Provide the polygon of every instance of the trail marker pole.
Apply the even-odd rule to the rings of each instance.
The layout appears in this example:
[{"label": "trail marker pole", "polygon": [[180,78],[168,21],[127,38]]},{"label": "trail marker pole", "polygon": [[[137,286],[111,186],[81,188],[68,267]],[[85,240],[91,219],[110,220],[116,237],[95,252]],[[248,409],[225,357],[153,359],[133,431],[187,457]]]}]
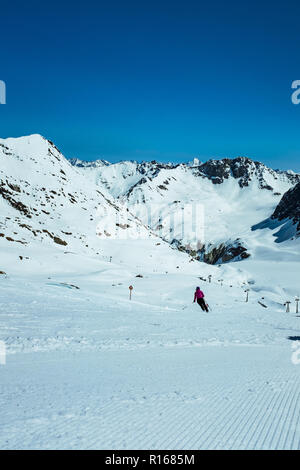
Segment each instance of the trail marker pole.
[{"label": "trail marker pole", "polygon": [[245,290],[246,294],[246,300],[244,301],[248,302],[249,298],[249,289],[247,289]]},{"label": "trail marker pole", "polygon": [[129,298],[131,301],[132,295],[133,286],[131,284],[129,287],[130,296],[129,294]]}]

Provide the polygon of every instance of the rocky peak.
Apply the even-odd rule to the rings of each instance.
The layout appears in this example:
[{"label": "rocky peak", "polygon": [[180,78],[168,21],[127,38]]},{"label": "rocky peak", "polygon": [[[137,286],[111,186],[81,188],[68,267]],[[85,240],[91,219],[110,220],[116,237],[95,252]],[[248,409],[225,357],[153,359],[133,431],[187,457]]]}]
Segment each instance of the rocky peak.
[{"label": "rocky peak", "polygon": [[246,157],[238,157],[234,159],[229,159],[227,158],[219,160],[211,159],[199,166],[197,170],[197,175],[209,178],[215,184],[220,184],[231,177],[237,180],[240,187],[242,188],[248,186],[251,181],[255,178],[258,180],[259,188],[262,189],[273,190],[273,188],[268,182],[271,176],[272,180],[285,179],[289,181],[293,184],[300,181],[300,175],[292,172],[287,172],[276,170],[272,170],[260,162],[252,160]]},{"label": "rocky peak", "polygon": [[111,164],[107,161],[102,159],[100,159],[93,161],[84,161],[77,158],[72,158],[68,160],[70,161],[69,162],[72,166],[82,168],[97,168],[105,166],[109,166]]},{"label": "rocky peak", "polygon": [[300,236],[300,181],[296,186],[290,189],[285,193],[280,201],[271,217],[272,219],[276,219],[280,221],[287,218],[292,220],[294,224],[297,224],[297,231]]}]

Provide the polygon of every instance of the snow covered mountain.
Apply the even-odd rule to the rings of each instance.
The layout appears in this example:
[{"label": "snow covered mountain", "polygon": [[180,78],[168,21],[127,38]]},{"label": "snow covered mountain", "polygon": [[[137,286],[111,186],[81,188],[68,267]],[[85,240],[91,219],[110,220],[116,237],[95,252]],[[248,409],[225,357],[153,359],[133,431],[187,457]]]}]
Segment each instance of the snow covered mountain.
[{"label": "snow covered mountain", "polygon": [[108,166],[110,164],[108,161],[101,159],[96,160],[92,161],[83,161],[77,158],[72,158],[68,161],[74,166],[76,166],[80,168],[96,168],[104,166]]},{"label": "snow covered mountain", "polygon": [[290,239],[294,239],[300,237],[300,183],[297,183],[294,187],[290,189],[285,193],[271,216],[253,227],[252,230],[261,229],[267,229],[276,230],[274,234],[277,242],[282,242]]},{"label": "snow covered mountain", "polygon": [[66,160],[53,143],[38,135],[32,135],[15,139],[0,139],[0,203],[1,207],[0,238],[9,243],[15,243],[26,246],[32,242],[39,241],[50,245],[55,244],[68,251],[75,250],[88,254],[99,253],[100,239],[119,237],[131,237],[156,238],[136,217],[109,201],[101,192],[99,187],[94,184]]},{"label": "snow covered mountain", "polygon": [[[244,259],[251,255],[251,244],[257,245],[251,228],[272,214],[284,193],[300,181],[300,175],[290,171],[273,170],[261,163],[244,157],[239,157],[234,159],[210,160],[202,164],[196,158],[192,164],[162,164],[155,161],[138,163],[134,161],[127,161],[95,168],[79,168],[95,183],[100,186],[107,196],[128,206],[133,213],[160,236],[180,249],[188,251],[199,259],[213,264],[227,261]],[[197,233],[191,228],[194,224],[192,213],[202,208],[202,217],[196,222],[201,226]],[[202,237],[199,241],[199,231]],[[190,223],[186,223],[188,218]]]},{"label": "snow covered mountain", "polygon": [[296,224],[295,231],[298,236],[300,235],[300,183],[286,192],[279,203],[271,217],[273,219],[277,219],[278,221],[282,221],[285,219],[290,219],[295,226]]},{"label": "snow covered mountain", "polygon": [[[248,160],[209,162],[197,165],[124,162],[117,164],[70,164],[51,142],[37,135],[0,141],[0,422],[0,449],[9,449],[296,449],[300,448],[299,366],[300,357],[299,320],[295,299],[299,297],[300,237],[274,244],[275,231],[286,224],[296,233],[299,213],[299,175],[274,171]],[[206,247],[198,256],[218,265],[196,262],[191,244],[194,240],[194,209],[203,223]],[[203,312],[193,300],[194,289],[198,284],[204,292],[210,313]],[[268,225],[251,230],[251,225],[267,219]],[[133,286],[133,298],[129,297],[129,286]],[[183,223],[179,216],[183,211],[186,218]],[[160,233],[174,245],[159,238]],[[244,261],[229,264],[232,259]],[[287,301],[291,312],[286,312]]]},{"label": "snow covered mountain", "polygon": [[[268,248],[273,241],[285,241],[298,236],[299,210],[298,206],[300,175],[289,171],[272,170],[261,163],[242,157],[234,159],[212,160],[201,164],[196,158],[192,164],[163,164],[155,161],[147,162],[124,161],[114,164],[101,159],[94,162],[82,162],[78,159],[66,160],[52,142],[38,135],[13,139],[0,139],[0,202],[1,206],[0,237],[10,244],[15,243],[25,246],[34,241],[58,245],[63,251],[79,250],[83,253],[100,254],[101,239],[148,238],[169,244],[180,251],[186,251],[196,259],[212,264],[217,264],[246,259],[257,254],[257,247],[263,244]],[[284,229],[277,231],[284,218]]]}]

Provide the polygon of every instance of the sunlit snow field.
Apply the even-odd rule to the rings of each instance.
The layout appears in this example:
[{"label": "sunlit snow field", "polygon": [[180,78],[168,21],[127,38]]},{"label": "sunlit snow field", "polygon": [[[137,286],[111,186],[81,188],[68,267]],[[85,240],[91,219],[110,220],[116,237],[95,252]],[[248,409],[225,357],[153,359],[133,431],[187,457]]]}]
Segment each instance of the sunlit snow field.
[{"label": "sunlit snow field", "polygon": [[[26,247],[8,247],[0,240],[5,248],[1,253],[1,268],[8,274],[0,276],[0,338],[6,345],[6,364],[0,365],[0,448],[5,449],[146,449],[300,449],[300,364],[291,358],[299,346],[299,316],[295,312],[294,297],[299,291],[299,260],[284,262],[284,254],[278,262],[248,260],[218,267],[190,261],[188,256],[151,241],[103,241],[103,256],[89,257],[37,244]],[[193,300],[193,291],[198,284],[203,289],[211,311],[205,314]],[[249,303],[245,302],[245,283],[250,281]],[[292,301],[290,313],[286,313],[283,304],[287,299]],[[131,283],[134,288],[131,302],[128,287]],[[206,279],[210,273],[213,279],[210,284],[198,277]],[[20,262],[20,253],[29,257]],[[267,308],[257,303],[259,299]]]}]

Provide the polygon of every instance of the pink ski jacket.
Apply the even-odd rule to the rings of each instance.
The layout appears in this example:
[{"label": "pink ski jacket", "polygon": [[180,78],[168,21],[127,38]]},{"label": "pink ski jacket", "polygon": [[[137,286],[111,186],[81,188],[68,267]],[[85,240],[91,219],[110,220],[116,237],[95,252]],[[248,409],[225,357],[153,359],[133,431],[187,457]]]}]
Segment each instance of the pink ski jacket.
[{"label": "pink ski jacket", "polygon": [[199,289],[200,290],[196,290],[194,296],[194,301],[195,301],[200,298],[204,298],[204,293]]}]

